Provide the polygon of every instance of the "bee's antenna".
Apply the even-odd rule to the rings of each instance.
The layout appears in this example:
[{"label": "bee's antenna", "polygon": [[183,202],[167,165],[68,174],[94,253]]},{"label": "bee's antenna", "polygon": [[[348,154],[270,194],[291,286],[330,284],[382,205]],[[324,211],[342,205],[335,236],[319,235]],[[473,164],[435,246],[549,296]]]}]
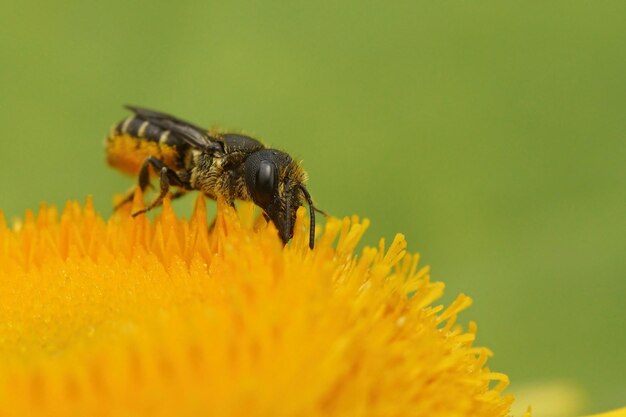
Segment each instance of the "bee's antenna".
[{"label": "bee's antenna", "polygon": [[310,233],[309,246],[311,250],[314,248],[315,228],[315,213],[316,209],[315,208],[311,197],[306,188],[302,184],[300,187],[309,205],[310,213]]}]

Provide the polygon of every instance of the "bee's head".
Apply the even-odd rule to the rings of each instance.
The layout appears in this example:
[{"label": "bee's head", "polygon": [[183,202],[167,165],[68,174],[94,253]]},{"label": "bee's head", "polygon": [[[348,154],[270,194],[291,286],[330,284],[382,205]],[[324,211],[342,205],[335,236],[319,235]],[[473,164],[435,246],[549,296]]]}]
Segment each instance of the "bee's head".
[{"label": "bee's head", "polygon": [[274,224],[278,230],[280,238],[285,244],[291,239],[293,235],[297,209],[307,201],[310,207],[311,235],[309,246],[313,249],[314,239],[314,208],[310,196],[305,188],[306,174],[299,165],[286,153],[271,149],[265,149],[254,152],[246,160],[244,166],[245,179],[246,185],[255,204],[262,208],[267,216]]}]

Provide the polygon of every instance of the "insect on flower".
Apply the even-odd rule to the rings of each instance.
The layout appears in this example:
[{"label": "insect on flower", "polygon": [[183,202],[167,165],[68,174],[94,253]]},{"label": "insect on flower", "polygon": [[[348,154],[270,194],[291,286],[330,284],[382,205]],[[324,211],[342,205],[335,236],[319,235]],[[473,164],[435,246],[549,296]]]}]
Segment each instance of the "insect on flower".
[{"label": "insect on flower", "polygon": [[[232,206],[235,200],[252,201],[263,210],[265,218],[273,222],[282,241],[286,244],[293,236],[296,210],[307,201],[310,212],[310,249],[314,248],[315,211],[323,213],[315,207],[305,185],[308,176],[301,166],[286,153],[275,149],[269,149],[252,137],[236,133],[210,131],[167,114],[142,108],[127,106],[134,114],[113,127],[106,141],[107,160],[110,165],[126,173],[138,176],[139,187],[143,192],[150,184],[151,166],[154,174],[160,178],[160,191],[155,200],[143,209],[132,214],[137,216],[159,206],[171,187],[175,186],[179,189],[171,195],[173,200],[192,190],[198,190],[213,199],[222,198]],[[132,191],[115,208],[132,201],[133,195]]]}]

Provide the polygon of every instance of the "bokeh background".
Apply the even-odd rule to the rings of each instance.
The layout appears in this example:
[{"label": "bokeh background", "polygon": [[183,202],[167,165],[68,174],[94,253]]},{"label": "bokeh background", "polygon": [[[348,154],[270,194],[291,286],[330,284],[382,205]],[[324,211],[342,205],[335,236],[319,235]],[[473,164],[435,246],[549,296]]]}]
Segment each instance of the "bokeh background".
[{"label": "bokeh background", "polygon": [[[505,1],[307,2],[302,1],[154,2],[3,1],[0,22],[0,207],[9,219],[45,201],[59,205],[92,194],[100,212],[110,214],[112,194],[126,190],[135,181],[109,169],[104,162],[103,140],[111,124],[126,116],[122,104],[138,104],[170,112],[200,124],[241,129],[302,159],[310,175],[310,189],[319,206],[336,216],[359,214],[373,220],[365,241],[406,233],[411,251],[420,251],[437,279],[447,282],[447,301],[460,291],[472,295],[476,304],[464,315],[479,322],[479,343],[493,348],[492,369],[508,373],[514,382],[511,391],[532,392],[523,387],[557,386],[573,395],[574,408],[588,413],[626,404],[626,1]],[[519,401],[540,404],[541,388]],[[182,215],[189,211],[193,196],[176,204]],[[547,401],[561,401],[556,394]]]}]

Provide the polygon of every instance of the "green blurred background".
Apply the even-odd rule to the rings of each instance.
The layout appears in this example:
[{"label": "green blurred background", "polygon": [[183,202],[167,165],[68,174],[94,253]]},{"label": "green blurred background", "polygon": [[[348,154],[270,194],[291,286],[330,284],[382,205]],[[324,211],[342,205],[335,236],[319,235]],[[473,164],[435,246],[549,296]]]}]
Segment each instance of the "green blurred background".
[{"label": "green blurred background", "polygon": [[[583,412],[626,405],[626,1],[508,1],[316,2],[286,1],[174,2],[3,2],[0,17],[0,207],[10,219],[46,200],[58,205],[93,194],[98,208],[105,216],[111,212],[111,197],[135,182],[106,167],[102,143],[111,124],[126,116],[121,104],[132,103],[164,110],[204,125],[242,129],[302,159],[310,175],[310,189],[321,208],[335,215],[359,214],[373,220],[365,241],[406,233],[411,251],[421,252],[435,279],[447,282],[447,300],[461,291],[472,295],[476,304],[464,315],[479,322],[479,343],[493,348],[492,369],[510,374],[515,388],[547,381],[565,381],[584,390]],[[176,204],[182,214],[189,210],[193,197]]]}]

